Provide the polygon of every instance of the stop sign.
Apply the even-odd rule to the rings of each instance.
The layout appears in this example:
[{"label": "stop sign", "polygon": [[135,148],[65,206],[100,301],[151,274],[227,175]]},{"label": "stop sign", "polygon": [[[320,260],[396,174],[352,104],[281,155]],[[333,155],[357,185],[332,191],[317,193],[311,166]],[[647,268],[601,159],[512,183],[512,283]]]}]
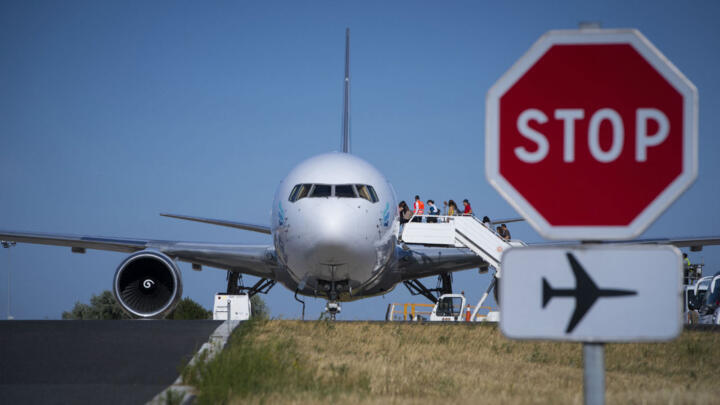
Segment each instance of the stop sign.
[{"label": "stop sign", "polygon": [[488,92],[486,111],[486,173],[489,181],[533,226],[542,236],[553,239],[628,239],[641,234],[697,177],[697,92],[693,84],[644,37],[636,30],[594,30],[550,31],[538,40],[531,48]]}]

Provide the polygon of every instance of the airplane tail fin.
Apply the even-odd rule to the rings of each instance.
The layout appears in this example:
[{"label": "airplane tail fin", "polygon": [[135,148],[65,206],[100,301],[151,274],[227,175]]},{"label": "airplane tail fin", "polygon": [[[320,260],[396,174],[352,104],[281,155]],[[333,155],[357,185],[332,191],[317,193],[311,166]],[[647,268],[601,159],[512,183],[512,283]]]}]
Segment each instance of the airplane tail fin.
[{"label": "airplane tail fin", "polygon": [[544,308],[553,296],[553,289],[549,284],[545,278],[543,278],[543,299],[542,308]]},{"label": "airplane tail fin", "polygon": [[343,129],[342,148],[342,152],[346,153],[350,153],[350,133],[349,122],[350,118],[349,115],[350,83],[349,68],[350,52],[349,48],[350,44],[350,29],[346,27],[345,66],[344,89],[343,112]]}]

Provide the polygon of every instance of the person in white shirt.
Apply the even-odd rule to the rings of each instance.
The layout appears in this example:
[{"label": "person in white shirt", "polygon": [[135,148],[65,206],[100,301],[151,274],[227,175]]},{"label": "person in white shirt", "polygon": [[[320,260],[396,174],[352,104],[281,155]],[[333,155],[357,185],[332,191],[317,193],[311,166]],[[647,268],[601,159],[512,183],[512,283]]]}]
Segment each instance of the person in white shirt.
[{"label": "person in white shirt", "polygon": [[[435,205],[433,200],[429,200],[427,201],[428,207],[428,214],[432,216],[438,216],[440,213],[440,209],[436,206]],[[426,221],[426,222],[431,223],[437,223],[438,218],[434,217],[428,217]]]}]

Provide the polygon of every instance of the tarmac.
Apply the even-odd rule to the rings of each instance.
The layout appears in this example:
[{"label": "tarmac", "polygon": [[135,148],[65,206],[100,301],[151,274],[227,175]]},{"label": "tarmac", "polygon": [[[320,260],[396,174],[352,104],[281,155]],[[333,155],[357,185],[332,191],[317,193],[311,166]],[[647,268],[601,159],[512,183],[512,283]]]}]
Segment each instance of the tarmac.
[{"label": "tarmac", "polygon": [[142,320],[138,321],[0,321],[0,404],[81,404],[92,403],[115,404],[144,404],[171,385],[178,377],[180,369],[209,338],[223,321],[175,321]]}]

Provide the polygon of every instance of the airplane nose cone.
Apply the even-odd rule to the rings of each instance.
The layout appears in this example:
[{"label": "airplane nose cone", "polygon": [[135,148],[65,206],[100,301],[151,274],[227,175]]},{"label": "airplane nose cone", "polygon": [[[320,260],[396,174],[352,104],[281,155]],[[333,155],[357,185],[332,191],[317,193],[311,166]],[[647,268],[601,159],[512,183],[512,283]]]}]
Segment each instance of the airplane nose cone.
[{"label": "airplane nose cone", "polygon": [[350,263],[355,259],[356,253],[358,247],[353,239],[357,239],[356,230],[353,224],[352,218],[348,218],[347,213],[343,215],[340,213],[334,214],[329,212],[325,215],[317,216],[313,232],[314,242],[311,248],[312,254],[318,263],[338,265]]},{"label": "airplane nose cone", "polygon": [[368,238],[359,218],[348,215],[347,210],[335,212],[329,209],[316,217],[309,235],[312,235],[312,241],[309,252],[309,262],[313,268],[314,272],[319,278],[340,280],[345,279],[356,278],[359,272],[371,271],[375,261],[375,250]]},{"label": "airplane nose cone", "polygon": [[311,254],[315,263],[326,265],[344,265],[355,261],[358,251],[357,246],[350,246],[348,242],[335,235],[325,235],[322,237],[318,238],[316,242],[311,249]]}]

